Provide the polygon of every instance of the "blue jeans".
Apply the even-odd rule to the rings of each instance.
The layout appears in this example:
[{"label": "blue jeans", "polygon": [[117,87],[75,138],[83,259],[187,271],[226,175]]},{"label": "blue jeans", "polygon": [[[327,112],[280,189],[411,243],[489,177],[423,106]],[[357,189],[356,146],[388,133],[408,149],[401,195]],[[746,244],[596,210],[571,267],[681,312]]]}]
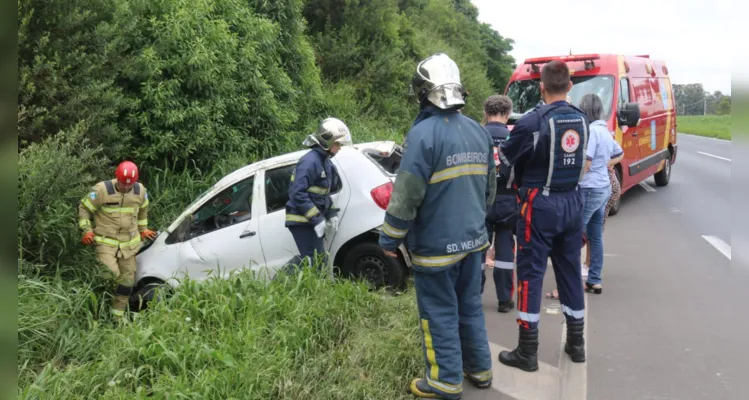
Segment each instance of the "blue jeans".
[{"label": "blue jeans", "polygon": [[584,205],[583,216],[583,226],[588,239],[588,246],[590,246],[591,257],[587,282],[590,284],[600,284],[603,266],[603,228],[604,216],[606,205],[611,194],[611,186],[602,188],[583,188]]}]

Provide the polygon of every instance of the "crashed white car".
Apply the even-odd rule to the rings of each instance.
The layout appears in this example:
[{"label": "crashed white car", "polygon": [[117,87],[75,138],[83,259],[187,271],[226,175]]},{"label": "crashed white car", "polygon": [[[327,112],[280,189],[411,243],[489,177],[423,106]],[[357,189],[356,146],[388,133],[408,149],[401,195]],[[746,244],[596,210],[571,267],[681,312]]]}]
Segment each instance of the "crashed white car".
[{"label": "crashed white car", "polygon": [[[136,286],[131,299],[131,308],[139,297],[149,301],[155,287],[165,284],[176,286],[180,278],[202,280],[209,276],[225,276],[237,269],[252,269],[260,276],[270,278],[299,252],[291,234],[284,224],[290,177],[298,160],[309,150],[302,150],[258,162],[239,169],[224,177],[183,211],[180,216],[137,254]],[[410,263],[407,251],[401,246],[398,260],[385,256],[377,243],[396,173],[401,161],[402,149],[395,142],[372,142],[343,147],[332,160],[341,175],[341,185],[330,192],[334,203],[339,209],[339,229],[334,234],[326,233],[325,245],[335,268],[345,276],[366,278],[377,287],[387,286],[401,289],[405,284]]]}]

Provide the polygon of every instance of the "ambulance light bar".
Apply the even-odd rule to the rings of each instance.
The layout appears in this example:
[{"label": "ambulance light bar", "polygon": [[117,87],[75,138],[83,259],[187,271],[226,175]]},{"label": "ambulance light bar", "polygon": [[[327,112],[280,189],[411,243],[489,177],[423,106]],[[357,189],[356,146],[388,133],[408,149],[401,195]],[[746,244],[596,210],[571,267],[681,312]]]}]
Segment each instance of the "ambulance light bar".
[{"label": "ambulance light bar", "polygon": [[540,70],[538,64],[544,64],[556,60],[567,62],[572,62],[581,61],[585,62],[585,68],[586,70],[595,66],[593,60],[599,60],[600,58],[599,54],[585,54],[581,55],[558,56],[550,57],[529,58],[524,61],[524,65],[530,65],[528,72],[538,73]]}]

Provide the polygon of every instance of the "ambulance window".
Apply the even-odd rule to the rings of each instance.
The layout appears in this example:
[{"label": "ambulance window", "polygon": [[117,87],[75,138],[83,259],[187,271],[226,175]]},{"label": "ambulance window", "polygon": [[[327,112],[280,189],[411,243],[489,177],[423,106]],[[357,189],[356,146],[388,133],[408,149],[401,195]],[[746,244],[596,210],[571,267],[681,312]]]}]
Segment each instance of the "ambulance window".
[{"label": "ambulance window", "polygon": [[621,78],[620,82],[619,101],[619,106],[620,108],[626,103],[630,102],[629,87],[629,82],[627,78]]}]

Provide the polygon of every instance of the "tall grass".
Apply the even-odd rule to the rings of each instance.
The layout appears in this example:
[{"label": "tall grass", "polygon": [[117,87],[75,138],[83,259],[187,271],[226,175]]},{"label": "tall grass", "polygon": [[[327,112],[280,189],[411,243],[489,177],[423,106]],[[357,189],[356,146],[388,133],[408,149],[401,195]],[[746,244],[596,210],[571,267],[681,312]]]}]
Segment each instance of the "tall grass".
[{"label": "tall grass", "polygon": [[87,398],[126,399],[149,396],[154,398],[291,399],[389,399],[408,398],[405,389],[407,378],[419,373],[422,367],[415,302],[411,291],[398,297],[370,291],[363,283],[328,280],[308,269],[299,274],[264,285],[244,271],[225,279],[211,279],[205,282],[185,281],[169,297],[121,324],[106,315],[109,299],[102,295],[102,285],[88,283],[83,279],[73,281],[19,276],[18,398]]},{"label": "tall grass", "polygon": [[731,115],[709,115],[705,116],[677,116],[678,132],[708,137],[712,137],[729,140],[731,139]]}]

